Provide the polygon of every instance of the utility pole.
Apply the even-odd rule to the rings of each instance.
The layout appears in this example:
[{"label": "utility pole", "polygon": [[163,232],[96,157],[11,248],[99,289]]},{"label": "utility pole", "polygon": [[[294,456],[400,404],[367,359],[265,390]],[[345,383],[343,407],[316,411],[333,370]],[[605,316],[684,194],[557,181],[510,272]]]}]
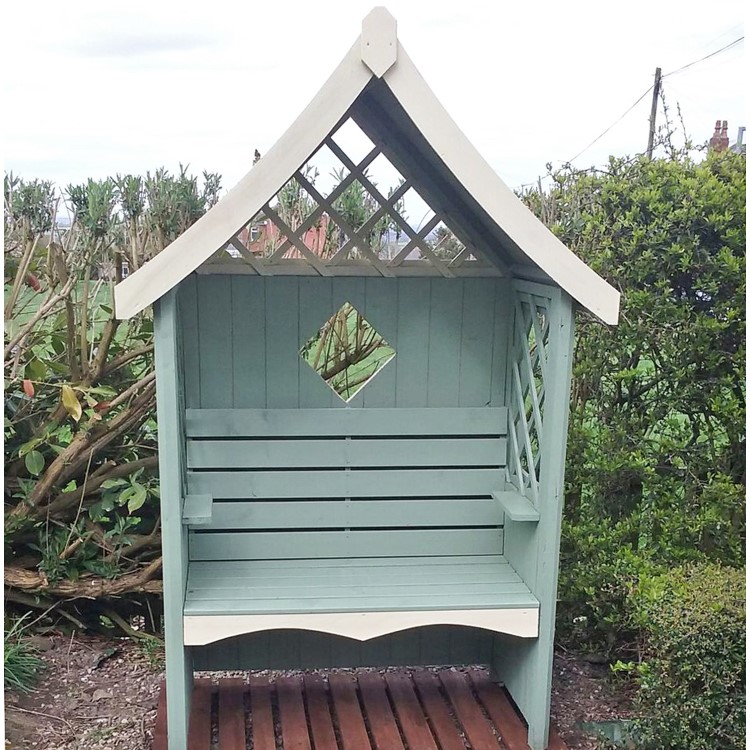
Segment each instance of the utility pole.
[{"label": "utility pole", "polygon": [[652,159],[654,145],[656,118],[657,108],[661,85],[662,77],[662,71],[660,67],[657,67],[655,73],[650,119],[647,153],[648,158]]}]

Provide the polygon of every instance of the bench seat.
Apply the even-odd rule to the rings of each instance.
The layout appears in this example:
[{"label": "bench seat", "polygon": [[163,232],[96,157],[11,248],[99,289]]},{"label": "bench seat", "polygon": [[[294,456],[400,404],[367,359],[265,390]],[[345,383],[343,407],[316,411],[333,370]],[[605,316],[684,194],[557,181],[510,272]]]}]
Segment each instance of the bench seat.
[{"label": "bench seat", "polygon": [[235,635],[277,628],[295,628],[322,631],[364,640],[413,627],[436,624],[467,625],[525,637],[535,637],[538,633],[538,601],[502,555],[404,557],[343,559],[331,558],[259,561],[194,561],[190,563],[184,612],[185,645],[202,645]]}]

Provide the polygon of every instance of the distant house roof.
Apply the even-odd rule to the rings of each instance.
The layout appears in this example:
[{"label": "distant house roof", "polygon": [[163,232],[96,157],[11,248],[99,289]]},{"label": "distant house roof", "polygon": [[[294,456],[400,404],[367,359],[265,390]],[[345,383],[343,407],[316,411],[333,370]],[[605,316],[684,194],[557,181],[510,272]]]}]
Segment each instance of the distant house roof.
[{"label": "distant house roof", "polygon": [[395,21],[385,8],[376,8],[364,19],[362,35],[312,101],[274,146],[228,194],[174,242],[115,288],[116,315],[127,319],[155,301],[224,247],[300,168],[345,119],[350,117],[415,186],[455,231],[469,237],[503,274],[555,283],[606,324],[617,323],[620,293],[594,272],[551,233],[514,194],[474,148],[436,98],[397,39]]}]

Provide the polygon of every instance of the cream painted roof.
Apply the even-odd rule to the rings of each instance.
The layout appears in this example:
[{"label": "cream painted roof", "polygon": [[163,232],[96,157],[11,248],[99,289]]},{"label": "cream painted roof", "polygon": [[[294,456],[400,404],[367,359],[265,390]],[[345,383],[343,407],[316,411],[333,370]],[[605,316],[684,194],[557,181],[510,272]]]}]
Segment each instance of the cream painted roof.
[{"label": "cream painted roof", "polygon": [[437,204],[451,223],[480,239],[491,260],[507,274],[548,279],[559,286],[604,323],[617,324],[620,293],[585,264],[544,226],[506,185],[470,143],[434,95],[396,38],[396,22],[385,8],[376,8],[364,20],[362,34],[312,101],[279,140],[228,194],[168,247],[115,287],[116,314],[121,318],[130,318],[166,293],[224,246],[272,198],[347,115],[352,117],[364,131],[403,172],[407,172],[430,203]]}]

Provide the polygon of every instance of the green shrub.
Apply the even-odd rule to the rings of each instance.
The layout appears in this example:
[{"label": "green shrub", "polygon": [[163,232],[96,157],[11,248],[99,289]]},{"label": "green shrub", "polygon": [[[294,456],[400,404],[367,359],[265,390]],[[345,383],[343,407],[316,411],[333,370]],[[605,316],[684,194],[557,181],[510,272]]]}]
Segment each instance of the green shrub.
[{"label": "green shrub", "polygon": [[639,746],[645,750],[739,750],[745,748],[745,571],[712,564],[703,564],[677,569],[656,578],[646,579],[634,593],[632,602],[635,622],[644,634],[644,662],[641,667],[637,707],[640,717],[636,730]]}]

